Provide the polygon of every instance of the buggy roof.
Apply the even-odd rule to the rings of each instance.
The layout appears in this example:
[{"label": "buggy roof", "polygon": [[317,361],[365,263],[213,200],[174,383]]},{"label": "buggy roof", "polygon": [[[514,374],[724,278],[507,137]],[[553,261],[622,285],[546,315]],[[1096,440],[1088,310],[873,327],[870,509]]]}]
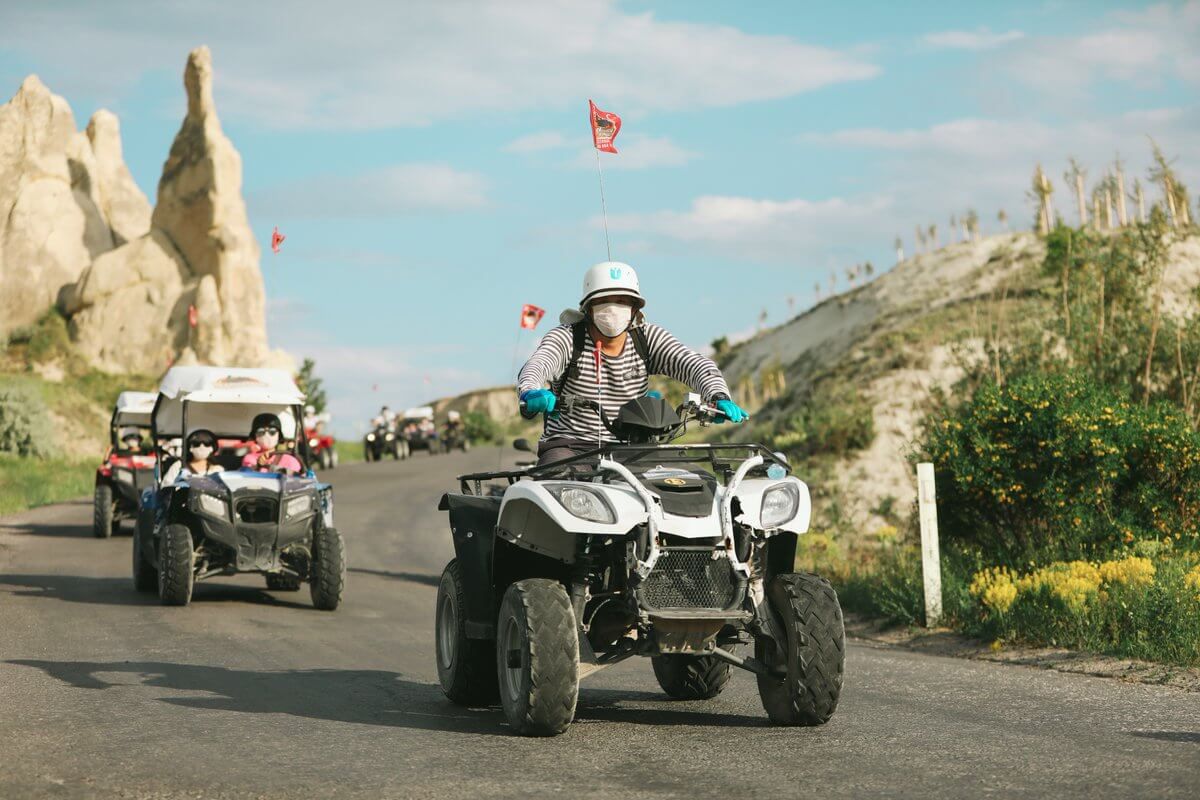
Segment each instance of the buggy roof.
[{"label": "buggy roof", "polygon": [[118,396],[114,409],[112,423],[117,426],[149,427],[151,415],[156,401],[156,394],[151,392],[125,391]]},{"label": "buggy roof", "polygon": [[423,406],[421,407],[416,407],[405,410],[402,415],[404,419],[416,419],[433,418],[434,412],[432,406]]},{"label": "buggy roof", "polygon": [[[285,438],[295,437],[295,420],[291,407],[303,404],[305,397],[287,371],[275,369],[237,368],[202,366],[172,367],[162,379],[153,413],[156,434],[182,436],[202,427],[218,435],[246,436],[254,416],[265,411],[280,416]],[[183,431],[183,406],[185,402],[192,406],[187,415],[187,431]]]}]

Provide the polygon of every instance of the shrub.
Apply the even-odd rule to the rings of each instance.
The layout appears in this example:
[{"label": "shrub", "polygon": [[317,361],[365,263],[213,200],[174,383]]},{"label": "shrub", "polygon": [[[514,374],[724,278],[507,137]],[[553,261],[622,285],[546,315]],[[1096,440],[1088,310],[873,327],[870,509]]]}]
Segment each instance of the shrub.
[{"label": "shrub", "polygon": [[486,414],[476,411],[470,411],[463,414],[466,437],[473,442],[494,442],[500,440],[500,429],[496,422]]},{"label": "shrub", "polygon": [[0,452],[9,453],[21,456],[47,456],[52,450],[52,433],[50,421],[44,402],[39,394],[31,388],[16,384],[0,385]]},{"label": "shrub", "polygon": [[1035,374],[1016,379],[1002,387],[986,383],[963,405],[936,412],[927,422],[921,459],[934,462],[939,474],[939,526],[945,541],[997,563],[1011,565],[1050,560],[1068,560],[1099,558],[1139,540],[1158,540],[1169,534],[1190,550],[1200,545],[1200,437],[1177,410],[1165,404],[1144,407],[1132,405],[1085,377]]},{"label": "shrub", "polygon": [[30,363],[49,362],[73,354],[66,320],[57,309],[51,309],[36,323],[29,336],[26,351],[26,356]]}]

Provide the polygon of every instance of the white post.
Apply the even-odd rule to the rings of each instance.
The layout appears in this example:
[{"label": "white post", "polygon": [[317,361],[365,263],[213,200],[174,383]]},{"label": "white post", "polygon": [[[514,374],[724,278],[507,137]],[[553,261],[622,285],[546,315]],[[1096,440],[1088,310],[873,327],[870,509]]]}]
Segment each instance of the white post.
[{"label": "white post", "polygon": [[933,463],[918,463],[917,468],[919,515],[926,615],[926,627],[935,627],[940,620],[942,613],[942,597],[934,470]]}]

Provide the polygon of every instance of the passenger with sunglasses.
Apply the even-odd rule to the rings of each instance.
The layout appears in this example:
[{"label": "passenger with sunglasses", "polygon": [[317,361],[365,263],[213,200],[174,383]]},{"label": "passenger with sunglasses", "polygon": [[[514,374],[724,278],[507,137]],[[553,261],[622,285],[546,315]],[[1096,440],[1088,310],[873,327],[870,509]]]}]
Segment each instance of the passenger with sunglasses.
[{"label": "passenger with sunglasses", "polygon": [[192,432],[187,438],[186,459],[177,459],[171,463],[163,477],[163,485],[170,484],[181,478],[196,475],[206,475],[220,472],[224,469],[213,459],[219,450],[217,439],[211,431],[204,429],[199,429]]},{"label": "passenger with sunglasses", "polygon": [[256,415],[252,424],[250,435],[254,443],[250,452],[243,458],[242,468],[265,472],[277,471],[292,474],[302,473],[304,469],[299,460],[292,454],[278,451],[282,427],[278,416],[268,413]]}]

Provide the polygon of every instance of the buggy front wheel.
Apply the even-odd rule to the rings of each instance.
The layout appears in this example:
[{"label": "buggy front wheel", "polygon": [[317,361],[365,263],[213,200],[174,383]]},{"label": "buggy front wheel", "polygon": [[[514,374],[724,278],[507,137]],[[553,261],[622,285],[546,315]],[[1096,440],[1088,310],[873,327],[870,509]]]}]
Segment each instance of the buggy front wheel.
[{"label": "buggy front wheel", "polygon": [[98,538],[110,538],[115,526],[115,507],[112,486],[107,483],[97,483],[94,493],[93,528],[94,535]]},{"label": "buggy front wheel", "polygon": [[562,584],[550,579],[529,579],[513,583],[504,594],[497,629],[496,660],[502,707],[509,723],[516,732],[528,736],[551,736],[563,733],[574,717],[578,695],[578,637],[575,616],[570,600]]},{"label": "buggy front wheel", "polygon": [[345,567],[344,544],[342,537],[336,529],[321,527],[313,534],[313,548],[310,581],[310,593],[314,607],[320,610],[334,611],[341,602],[345,581]]},{"label": "buggy front wheel", "polygon": [[159,550],[158,581],[159,596],[163,605],[186,606],[190,602],[194,584],[194,548],[191,532],[185,524],[170,524],[165,526],[161,535]]}]

